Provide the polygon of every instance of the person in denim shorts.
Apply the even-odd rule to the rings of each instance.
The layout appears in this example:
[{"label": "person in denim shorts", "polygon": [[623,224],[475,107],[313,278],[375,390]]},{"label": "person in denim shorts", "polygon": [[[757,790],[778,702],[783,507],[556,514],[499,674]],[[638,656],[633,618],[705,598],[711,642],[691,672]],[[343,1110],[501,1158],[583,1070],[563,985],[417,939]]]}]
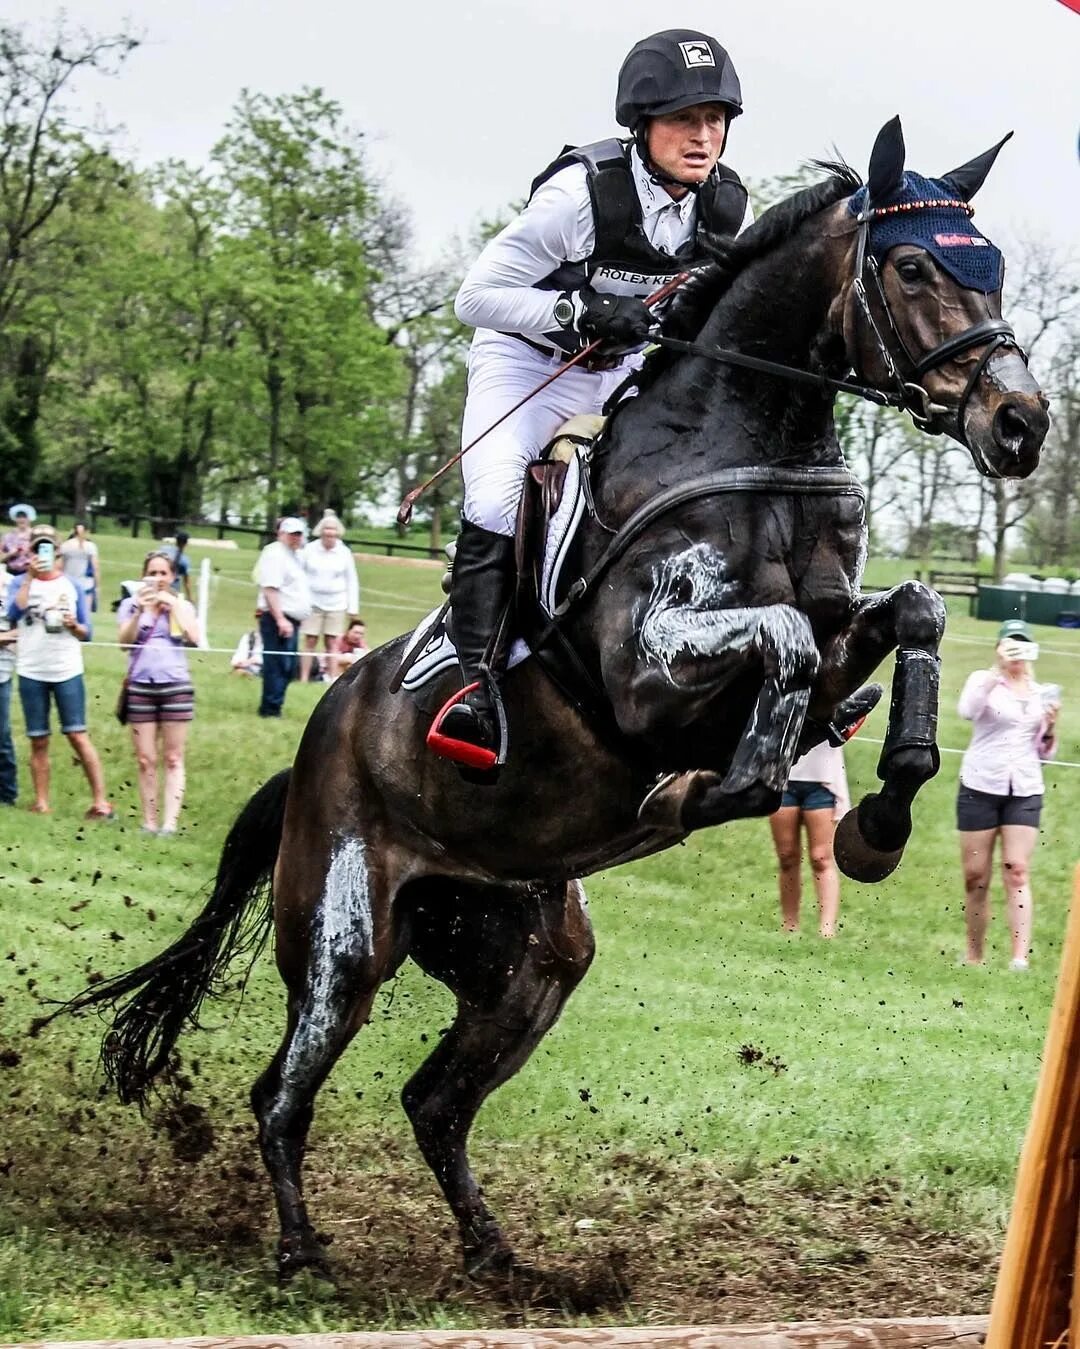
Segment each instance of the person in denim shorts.
[{"label": "person in denim shorts", "polygon": [[[142,583],[137,594],[124,600],[118,610],[119,642],[130,647],[126,694],[126,713],[135,748],[144,834],[175,835],[185,790],[185,750],[188,731],[194,715],[194,692],[184,647],[197,644],[201,636],[196,608],[172,588],[176,576],[173,559],[163,550],[149,552],[144,561]],[[164,806],[159,829],[158,750],[164,762]]]},{"label": "person in denim shorts", "polygon": [[1031,669],[1039,649],[1024,621],[1007,620],[999,630],[993,667],[970,674],[960,695],[958,714],[973,722],[973,737],[961,763],[956,823],[961,839],[967,937],[966,962],[982,964],[989,913],[989,886],[995,845],[1000,838],[1002,868],[1011,941],[1011,970],[1027,970],[1034,911],[1028,870],[1039,830],[1044,787],[1041,763],[1056,753],[1055,727],[1060,703],[1060,689],[1035,682]]},{"label": "person in denim shorts", "polygon": [[782,798],[781,806],[769,819],[779,866],[778,876],[782,923],[784,931],[798,931],[800,922],[802,856],[801,831],[805,829],[812,873],[818,902],[820,936],[830,939],[836,935],[840,903],[839,876],[833,853],[833,838],[836,823],[850,806],[842,749],[823,743],[808,752],[793,764]]},{"label": "person in denim shorts", "polygon": [[55,530],[41,525],[31,532],[29,569],[10,582],[7,616],[18,624],[16,667],[26,731],[31,743],[30,767],[35,799],[28,809],[38,814],[50,813],[50,703],[55,703],[61,729],[78,758],[91,789],[92,801],[85,818],[95,820],[111,820],[115,811],[106,796],[101,762],[86,730],[84,669],[81,644],[91,636],[85,593],[62,574]]}]

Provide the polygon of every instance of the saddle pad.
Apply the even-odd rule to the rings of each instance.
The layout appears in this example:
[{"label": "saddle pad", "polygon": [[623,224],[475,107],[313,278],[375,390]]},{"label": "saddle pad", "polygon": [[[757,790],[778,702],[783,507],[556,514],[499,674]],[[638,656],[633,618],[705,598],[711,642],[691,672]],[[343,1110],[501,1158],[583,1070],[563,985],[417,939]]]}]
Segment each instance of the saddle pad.
[{"label": "saddle pad", "polygon": [[[581,461],[581,446],[568,464],[560,505],[551,519],[546,538],[540,589],[540,604],[546,615],[551,617],[558,602],[561,571],[586,508]],[[417,645],[440,613],[442,605],[427,614],[414,631],[402,655],[401,665],[412,663],[400,686],[414,692],[457,664],[456,650],[443,621],[415,657]],[[517,637],[511,646],[506,668],[512,668],[527,659],[531,653],[523,639]]]},{"label": "saddle pad", "polygon": [[[401,687],[411,692],[424,686],[450,668],[457,669],[457,653],[443,621],[419,653],[402,682]],[[408,661],[417,644],[441,611],[440,605],[423,618],[406,647],[402,657],[402,664]],[[507,664],[508,669],[522,663],[531,653],[523,640],[519,638],[512,643]]]}]

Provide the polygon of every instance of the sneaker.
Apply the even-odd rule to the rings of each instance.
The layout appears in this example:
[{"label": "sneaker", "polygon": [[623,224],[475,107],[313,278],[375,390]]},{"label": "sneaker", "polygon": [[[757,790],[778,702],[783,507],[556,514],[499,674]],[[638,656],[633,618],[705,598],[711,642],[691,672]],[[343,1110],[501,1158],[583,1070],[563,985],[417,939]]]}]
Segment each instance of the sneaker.
[{"label": "sneaker", "polygon": [[1027,959],[1023,958],[1014,958],[1010,961],[1009,968],[1011,972],[1024,972],[1029,970],[1029,963]]}]

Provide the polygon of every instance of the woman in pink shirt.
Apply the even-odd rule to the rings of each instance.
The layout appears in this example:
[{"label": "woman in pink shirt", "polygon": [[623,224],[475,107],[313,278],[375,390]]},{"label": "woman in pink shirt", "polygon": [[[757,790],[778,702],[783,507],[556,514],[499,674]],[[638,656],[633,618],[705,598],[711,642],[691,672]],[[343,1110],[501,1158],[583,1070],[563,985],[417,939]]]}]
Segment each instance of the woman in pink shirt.
[{"label": "woman in pink shirt", "polygon": [[1000,837],[1002,867],[1011,940],[1013,970],[1027,970],[1032,928],[1033,904],[1028,870],[1038,834],[1044,787],[1041,763],[1056,752],[1055,724],[1060,703],[1060,689],[1034,682],[1031,666],[1039,651],[1025,622],[1008,619],[999,630],[994,667],[970,674],[959,697],[959,715],[973,722],[972,738],[961,765],[957,812],[964,874],[968,964],[982,964],[989,913],[989,888],[995,840]]}]

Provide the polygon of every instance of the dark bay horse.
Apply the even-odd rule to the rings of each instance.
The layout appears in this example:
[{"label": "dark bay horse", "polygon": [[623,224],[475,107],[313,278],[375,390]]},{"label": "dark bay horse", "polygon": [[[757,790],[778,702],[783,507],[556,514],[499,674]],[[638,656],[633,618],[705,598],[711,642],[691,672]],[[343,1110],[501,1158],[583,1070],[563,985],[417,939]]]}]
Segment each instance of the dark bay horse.
[{"label": "dark bay horse", "polygon": [[[123,1100],[142,1100],[207,993],[221,992],[229,958],[269,932],[270,911],[259,898],[272,885],[277,964],[288,991],[285,1036],[251,1095],[281,1223],[280,1273],[325,1263],[303,1200],[301,1168],[316,1093],[366,1017],[378,988],[408,956],[457,995],[455,1022],[402,1091],[417,1140],[457,1219],[470,1273],[512,1273],[516,1259],[471,1172],[465,1144],[480,1104],[525,1063],[588,968],[594,948],[580,877],[671,845],[697,828],[774,810],[795,754],[843,730],[873,698],[858,691],[884,657],[896,650],[891,710],[878,772],[883,785],[844,820],[836,846],[847,873],[876,880],[897,864],[911,828],[911,801],[939,766],[935,737],[941,600],[916,582],[864,599],[859,587],[867,540],[861,494],[845,467],[833,424],[834,379],[853,371],[864,385],[896,395],[926,430],[955,437],[988,476],[1023,477],[1034,470],[1048,426],[1046,404],[1000,311],[1000,282],[961,285],[952,271],[999,254],[967,225],[966,202],[982,182],[999,147],[937,181],[906,178],[899,122],[878,135],[866,187],[846,165],[763,216],[700,284],[693,351],[654,362],[642,393],[621,405],[598,444],[591,474],[596,511],[582,526],[577,594],[559,628],[580,667],[582,698],[572,696],[531,658],[503,681],[514,750],[495,786],[472,786],[424,747],[432,709],[421,698],[388,691],[405,639],[381,647],[333,685],[312,715],[293,766],[255,794],[228,834],[212,899],[186,934],[149,964],[88,989],[71,1006],[113,1005],[117,1012],[103,1054]],[[711,359],[715,343],[815,374],[804,384]],[[945,223],[923,245],[884,233],[921,211],[944,211]],[[453,691],[449,674],[433,690],[436,704]],[[910,194],[927,181],[931,197]]]}]

